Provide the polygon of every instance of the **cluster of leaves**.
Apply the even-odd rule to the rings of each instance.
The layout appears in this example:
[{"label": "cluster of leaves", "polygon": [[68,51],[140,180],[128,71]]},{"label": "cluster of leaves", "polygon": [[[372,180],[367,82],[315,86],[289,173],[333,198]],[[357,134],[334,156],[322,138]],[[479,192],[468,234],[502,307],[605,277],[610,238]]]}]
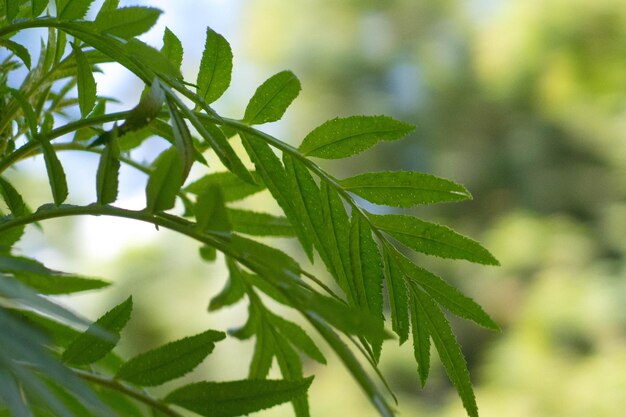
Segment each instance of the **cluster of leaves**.
[{"label": "cluster of leaves", "polygon": [[[0,45],[11,53],[0,63],[2,78],[0,108],[0,174],[32,154],[43,154],[53,202],[31,210],[8,179],[0,175],[0,192],[10,213],[0,219],[0,319],[4,330],[0,335],[0,415],[27,416],[146,415],[147,410],[170,416],[180,415],[171,405],[180,406],[204,416],[238,416],[291,400],[297,417],[310,415],[306,391],[313,378],[305,377],[300,353],[325,364],[325,356],[302,327],[275,314],[263,301],[269,298],[300,313],[345,365],[382,416],[395,415],[384,394],[345,342],[353,343],[376,374],[384,340],[393,336],[385,329],[385,310],[388,305],[391,328],[402,344],[412,336],[419,377],[424,385],[429,374],[431,340],[469,415],[477,417],[477,407],[465,361],[443,310],[496,330],[497,326],[481,307],[439,277],[413,263],[411,252],[493,265],[498,261],[476,242],[445,227],[402,214],[372,214],[357,204],[354,195],[376,204],[402,208],[472,198],[464,187],[448,180],[417,172],[371,172],[339,180],[318,167],[311,158],[340,159],[365,151],[380,142],[398,140],[410,133],[412,126],[385,116],[357,116],[330,120],[308,133],[297,149],[253,127],[280,119],[302,88],[295,75],[287,70],[272,76],[256,90],[240,120],[219,116],[210,106],[231,85],[232,53],[227,40],[209,28],[195,85],[184,80],[180,71],[184,51],[176,35],[166,28],[160,51],[135,38],[153,27],[161,11],[143,7],[120,8],[117,0],[106,0],[93,20],[84,20],[93,0],[8,0],[0,3]],[[59,216],[98,215],[125,217],[173,230],[201,242],[200,256],[214,262],[217,250],[224,255],[230,274],[226,287],[209,303],[210,312],[247,298],[250,313],[245,326],[229,331],[231,337],[256,340],[247,380],[224,382],[198,382],[180,387],[162,398],[154,398],[139,387],[159,385],[192,371],[226,334],[212,330],[171,343],[124,361],[112,353],[133,308],[130,297],[80,332],[75,329],[88,323],[44,296],[103,288],[105,281],[50,270],[35,260],[15,255],[13,248],[26,226]],[[93,74],[105,62],[115,62],[127,68],[147,85],[138,105],[127,111],[107,113],[108,98],[99,96]],[[56,153],[72,149],[101,154],[95,181],[97,202],[83,206],[67,204],[68,190],[65,171]],[[111,205],[117,201],[120,164],[125,163],[147,174],[146,208],[134,211]],[[311,262],[318,260],[324,264],[333,283],[322,282],[285,253],[245,236],[295,236]],[[283,211],[285,217],[233,208],[228,204],[267,189]],[[32,63],[29,49],[10,39],[19,31],[41,27],[49,29],[36,66]],[[150,137],[161,137],[169,146],[148,166],[132,159],[130,153]],[[211,172],[191,182],[187,180],[193,164],[207,165],[206,152],[213,152],[227,170]],[[19,87],[8,86],[7,74],[24,64],[30,70]],[[230,143],[239,140],[254,167],[250,170]],[[275,357],[283,380],[266,380]],[[196,107],[186,106],[183,97]]]}]

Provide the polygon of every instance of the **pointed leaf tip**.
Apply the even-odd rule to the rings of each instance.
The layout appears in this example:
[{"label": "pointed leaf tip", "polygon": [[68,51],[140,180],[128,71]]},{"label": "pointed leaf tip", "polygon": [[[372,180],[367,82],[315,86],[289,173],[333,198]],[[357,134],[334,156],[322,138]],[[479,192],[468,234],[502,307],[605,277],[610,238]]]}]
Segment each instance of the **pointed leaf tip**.
[{"label": "pointed leaf tip", "polygon": [[233,57],[231,47],[224,37],[207,27],[205,45],[197,78],[198,95],[204,99],[208,105],[218,99],[226,91],[230,84],[233,64],[232,63]]}]

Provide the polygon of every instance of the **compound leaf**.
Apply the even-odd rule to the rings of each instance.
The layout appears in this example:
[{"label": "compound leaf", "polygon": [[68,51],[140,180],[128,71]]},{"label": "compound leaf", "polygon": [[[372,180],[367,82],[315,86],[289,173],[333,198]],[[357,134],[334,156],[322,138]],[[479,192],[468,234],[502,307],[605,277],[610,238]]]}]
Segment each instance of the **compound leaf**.
[{"label": "compound leaf", "polygon": [[209,330],[200,334],[184,338],[167,344],[134,357],[122,365],[116,374],[116,378],[122,379],[141,386],[156,386],[182,376],[191,371],[203,361],[205,357],[213,351],[215,343],[225,338],[225,333]]},{"label": "compound leaf", "polygon": [[206,417],[234,417],[265,409],[289,401],[306,392],[311,383],[313,378],[309,377],[301,380],[290,381],[280,380],[247,380],[223,382],[202,382],[186,385],[172,392],[166,396],[165,401],[185,408]]},{"label": "compound leaf", "polygon": [[119,333],[129,320],[132,307],[132,297],[129,298],[106,313],[95,322],[84,332],[79,335],[64,351],[62,357],[63,361],[70,364],[79,365],[83,365],[90,364],[102,358],[114,348],[120,337]]},{"label": "compound leaf", "polygon": [[386,116],[354,116],[346,118],[336,118],[328,121],[316,128],[305,137],[299,149],[303,154],[328,159],[335,159],[344,158],[361,152],[373,146],[380,141],[391,141],[399,139],[405,136],[413,130],[414,126],[396,120]]},{"label": "compound leaf", "polygon": [[204,99],[208,105],[218,99],[226,90],[230,85],[232,69],[232,63],[233,55],[229,44],[223,36],[217,33],[210,28],[207,28],[205,45],[197,78],[198,95]]},{"label": "compound leaf", "polygon": [[297,77],[290,71],[282,71],[269,78],[257,89],[246,108],[243,120],[250,125],[261,124],[279,120],[283,115],[291,103],[298,95],[301,89],[300,83]]},{"label": "compound leaf", "polygon": [[428,174],[411,171],[388,171],[384,172],[372,172],[341,180],[340,184],[347,190],[375,204],[399,207],[409,207],[421,204],[428,204],[440,202],[461,201],[471,198],[469,192],[462,186],[451,181]]}]

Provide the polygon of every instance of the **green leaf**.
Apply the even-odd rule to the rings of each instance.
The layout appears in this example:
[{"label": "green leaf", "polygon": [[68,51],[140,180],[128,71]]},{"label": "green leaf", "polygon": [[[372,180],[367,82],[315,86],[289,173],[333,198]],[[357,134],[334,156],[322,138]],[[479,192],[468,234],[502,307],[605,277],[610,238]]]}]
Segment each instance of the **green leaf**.
[{"label": "green leaf", "polygon": [[31,136],[33,138],[37,137],[38,127],[38,120],[33,108],[21,91],[13,88],[8,88],[9,93],[14,97],[22,109],[30,130]]},{"label": "green leaf", "polygon": [[26,66],[29,70],[31,67],[31,57],[28,49],[20,44],[4,38],[0,38],[0,45],[8,49],[16,55]]},{"label": "green leaf", "polygon": [[263,321],[257,321],[257,327],[255,330],[255,342],[253,355],[250,364],[248,376],[248,379],[253,380],[258,380],[267,378],[272,365],[273,359],[275,355],[275,345],[272,337],[271,336],[271,331]]},{"label": "green leaf", "polygon": [[55,0],[56,4],[57,16],[60,19],[67,20],[71,20],[82,19],[86,14],[91,4],[95,0]]},{"label": "green leaf", "polygon": [[97,15],[117,9],[119,6],[119,0],[105,0],[100,9]]},{"label": "green leaf", "polygon": [[211,299],[208,309],[211,312],[236,303],[242,299],[246,292],[246,287],[242,276],[242,272],[237,264],[230,257],[226,257],[226,262],[229,272],[229,277],[223,289],[216,296]]},{"label": "green leaf", "polygon": [[21,283],[12,277],[0,274],[0,295],[7,299],[11,299],[13,303],[19,306],[28,308],[41,314],[45,314],[68,323],[82,325],[86,324],[84,320],[80,318],[73,313],[57,304],[38,294],[29,287]]},{"label": "green leaf", "polygon": [[[382,287],[383,277],[381,257],[376,244],[372,236],[372,232],[366,220],[359,213],[353,213],[350,232],[350,260],[352,268],[352,277],[356,291],[356,297],[357,305],[363,310],[380,319],[380,327],[384,324]],[[376,360],[380,357],[382,345],[382,339],[370,339]]]},{"label": "green leaf", "polygon": [[346,118],[336,118],[328,121],[316,128],[305,137],[299,149],[304,155],[330,159],[344,158],[364,151],[381,141],[391,141],[399,139],[405,136],[413,130],[414,126],[398,121],[386,116],[354,116]]},{"label": "green leaf", "polygon": [[255,272],[263,272],[263,275],[268,274],[271,276],[275,276],[279,274],[289,273],[293,276],[298,276],[300,272],[299,264],[292,258],[283,252],[275,248],[262,244],[262,243],[233,234],[228,244],[229,248],[239,255],[238,261],[247,261],[242,263],[248,266],[256,266]]},{"label": "green leaf", "polygon": [[91,147],[106,143],[115,132],[117,137],[122,139],[119,144],[121,150],[134,148],[126,143],[129,141],[132,142],[132,138],[128,139],[133,135],[124,136],[131,132],[138,131],[149,125],[160,113],[165,101],[165,94],[159,81],[155,78],[147,91],[141,98],[138,104],[132,109],[122,125],[118,127],[116,132],[112,131],[106,132],[88,146]]},{"label": "green leaf", "polygon": [[424,321],[428,323],[428,329],[445,370],[448,376],[455,387],[469,416],[472,417],[478,417],[478,411],[470,378],[466,363],[457,341],[446,318],[439,308],[433,303],[428,295],[418,288],[413,287],[414,293],[417,298],[419,311],[424,317]]},{"label": "green leaf", "polygon": [[119,173],[120,165],[119,154],[120,152],[116,133],[115,132],[107,143],[101,155],[96,176],[96,184],[97,200],[99,204],[107,204],[112,203],[117,199],[119,183]]},{"label": "green leaf", "polygon": [[102,358],[113,349],[120,339],[119,333],[129,320],[132,307],[132,297],[129,298],[106,313],[95,322],[84,332],[79,335],[64,351],[62,357],[63,361],[70,364],[79,365],[83,365],[90,364]]},{"label": "green leaf", "polygon": [[18,15],[20,6],[20,1],[18,0],[4,0],[4,7],[7,20],[10,22]]},{"label": "green leaf", "polygon": [[[0,253],[10,253],[12,248],[21,238],[24,235],[25,227],[23,224],[22,226],[14,227],[10,229],[0,232]],[[5,217],[5,221],[10,220]]]},{"label": "green leaf", "polygon": [[223,196],[225,202],[237,201],[259,192],[265,188],[260,179],[255,171],[249,172],[255,180],[258,179],[255,184],[244,181],[238,176],[230,172],[226,171],[206,175],[185,187],[185,191],[198,195],[202,193],[208,187],[215,185],[219,186],[222,190]]},{"label": "green leaf", "polygon": [[286,153],[282,155],[285,169],[289,198],[289,202],[291,206],[291,224],[297,224],[296,230],[300,230],[302,237],[300,240],[310,260],[313,261],[313,257],[312,244],[316,246],[321,257],[325,264],[329,266],[329,258],[326,247],[323,242],[325,238],[322,233],[323,227],[323,220],[321,217],[320,195],[318,187],[307,168]]},{"label": "green leaf", "polygon": [[61,164],[52,146],[48,140],[44,138],[40,138],[40,142],[42,149],[47,172],[53,198],[55,205],[59,206],[60,204],[64,202],[68,195],[67,183],[65,173]]},{"label": "green leaf", "polygon": [[389,334],[384,330],[383,321],[379,318],[354,307],[350,307],[343,303],[309,290],[293,285],[287,287],[287,283],[281,283],[284,288],[284,295],[292,301],[292,305],[302,311],[313,311],[320,317],[337,329],[347,334],[362,336],[370,340],[380,340],[390,338]]},{"label": "green leaf", "polygon": [[304,330],[296,324],[281,317],[272,314],[269,318],[270,322],[274,325],[281,335],[287,339],[296,347],[312,359],[322,364],[326,364],[326,360],[324,356],[317,346]]},{"label": "green leaf", "polygon": [[[274,346],[275,355],[282,375],[285,380],[292,381],[302,380],[303,375],[301,359],[296,352],[286,340],[279,335],[273,332]],[[292,404],[296,417],[310,417],[307,392],[304,393],[292,399]]]},{"label": "green leaf", "polygon": [[459,259],[464,259],[472,262],[489,265],[500,265],[492,254],[475,241],[459,234],[444,226],[423,221],[413,217],[402,215],[370,215],[371,219],[378,228],[412,249],[419,252],[444,258]]},{"label": "green leaf", "polygon": [[48,0],[32,0],[31,2],[32,8],[32,12],[31,17],[35,18],[39,16],[47,7],[49,2]]},{"label": "green leaf", "polygon": [[83,118],[87,116],[94,107],[96,100],[96,84],[92,73],[91,66],[83,54],[82,50],[72,42],[72,47],[77,66],[77,78],[78,98],[81,114]]},{"label": "green leaf", "polygon": [[205,357],[213,351],[215,343],[225,338],[225,333],[209,330],[200,334],[175,341],[136,356],[125,363],[117,372],[115,377],[142,386],[155,386],[180,377],[191,371],[203,361]]},{"label": "green leaf", "polygon": [[228,213],[227,213],[221,190],[218,186],[212,186],[206,188],[204,192],[198,196],[194,209],[198,229],[203,232],[208,231],[216,231],[227,232],[231,230]]},{"label": "green leaf", "polygon": [[300,222],[298,215],[293,206],[294,202],[298,199],[298,196],[289,185],[289,180],[284,168],[280,161],[267,144],[260,138],[248,134],[240,133],[244,147],[255,165],[258,173],[276,201],[290,221],[307,255],[312,259],[312,243],[306,229],[306,226]]},{"label": "green leaf", "polygon": [[30,417],[31,413],[28,406],[25,402],[25,399],[21,392],[20,388],[9,370],[4,368],[0,368],[0,404],[6,407],[10,413],[9,416],[14,417]]},{"label": "green leaf", "polygon": [[357,298],[357,293],[351,275],[350,252],[349,244],[350,240],[350,223],[343,203],[335,190],[331,189],[327,182],[322,182],[321,187],[321,197],[323,221],[323,235],[326,238],[321,241],[326,243],[328,252],[331,259],[336,281],[345,294],[350,304],[355,305]]},{"label": "green leaf", "polygon": [[[184,183],[190,171],[194,161],[194,148],[191,134],[184,119],[174,103],[171,102],[167,96],[166,97],[165,101],[169,111],[171,124],[176,147],[182,162],[182,177],[181,184]],[[158,83],[156,79],[154,83]]]},{"label": "green leaf", "polygon": [[174,66],[180,69],[182,64],[183,56],[183,50],[182,43],[170,29],[166,27],[164,32],[163,39],[163,46],[161,52]]},{"label": "green leaf", "polygon": [[384,397],[376,385],[365,371],[352,352],[330,327],[321,319],[316,315],[310,311],[305,313],[306,317],[317,330],[339,357],[354,378],[365,392],[368,398],[378,411],[382,417],[394,417],[396,414],[387,403]]},{"label": "green leaf", "polygon": [[[175,80],[180,79],[181,77],[180,69],[176,67],[159,52],[158,50],[135,38],[130,38],[123,46],[127,54],[144,65],[148,65],[151,71],[150,78],[152,79],[154,75],[169,77]],[[113,56],[119,61],[118,53]]]},{"label": "green leaf", "polygon": [[232,52],[229,44],[224,37],[214,31],[210,27],[206,29],[206,41],[197,78],[198,95],[204,99],[208,105],[218,99],[226,90],[229,86],[231,81],[232,65]]},{"label": "green leaf", "polygon": [[254,183],[254,180],[249,172],[237,155],[220,129],[212,123],[204,123],[199,120],[195,113],[188,109],[174,94],[170,94],[169,98],[173,100],[181,111],[200,135],[211,147],[225,167],[237,175],[246,182]]},{"label": "green leaf", "polygon": [[212,262],[216,260],[217,256],[217,252],[215,247],[208,245],[204,245],[199,248],[199,253],[201,258],[206,261],[208,262]]},{"label": "green leaf", "polygon": [[27,214],[29,211],[22,198],[18,191],[14,188],[12,184],[4,178],[5,177],[0,176],[0,192],[7,206],[15,218]]},{"label": "green leaf", "polygon": [[392,258],[387,247],[389,245],[384,245],[384,271],[392,321],[392,329],[399,337],[399,343],[402,344],[408,339],[409,325],[409,320],[408,311],[409,307],[408,300],[408,291],[404,276]]},{"label": "green leaf", "polygon": [[172,392],[166,396],[165,401],[175,404],[206,417],[234,417],[265,409],[289,401],[306,392],[314,378],[310,377],[305,379],[297,381],[271,380],[249,380],[222,382],[201,382],[187,385]]},{"label": "green leaf", "polygon": [[98,31],[122,38],[127,39],[143,34],[153,27],[162,12],[159,9],[146,7],[127,7],[125,8],[114,9],[100,12],[95,21],[95,25]]},{"label": "green leaf", "polygon": [[15,278],[42,294],[50,295],[67,294],[84,291],[102,288],[111,285],[104,281],[65,273],[49,269],[42,264],[32,259],[14,256],[0,255],[0,271],[13,274]]},{"label": "green leaf", "polygon": [[[76,130],[73,139],[74,142],[83,142],[88,140],[101,133],[102,129],[102,123],[93,123],[95,124]],[[88,120],[95,117],[103,116],[106,112],[106,100],[98,100],[94,108],[89,115]]]},{"label": "green leaf", "polygon": [[477,303],[470,298],[462,294],[459,290],[447,283],[439,277],[426,270],[419,267],[394,249],[390,251],[392,257],[391,262],[397,265],[398,268],[410,283],[418,285],[438,303],[445,308],[454,314],[472,321],[486,328],[494,330],[499,330],[499,326],[484,311]]},{"label": "green leaf", "polygon": [[261,124],[279,120],[283,115],[291,103],[298,95],[301,89],[300,83],[296,76],[290,71],[284,71],[274,75],[267,80],[258,88],[247,106],[243,120],[250,125]]},{"label": "green leaf", "polygon": [[234,231],[250,235],[265,236],[283,236],[290,237],[294,236],[294,231],[288,220],[284,217],[279,217],[264,213],[238,209],[228,209],[228,217]]},{"label": "green leaf", "polygon": [[147,210],[151,212],[168,210],[174,206],[177,194],[180,190],[182,177],[182,162],[175,147],[170,147],[159,155],[153,163],[153,170],[149,177],[146,189]]},{"label": "green leaf", "polygon": [[418,372],[422,389],[425,385],[430,371],[430,336],[428,323],[424,314],[422,313],[417,296],[413,290],[410,291],[411,305],[411,326],[414,351],[414,355],[418,368]]},{"label": "green leaf", "polygon": [[372,172],[341,180],[340,184],[347,190],[375,204],[399,207],[409,207],[421,204],[428,204],[440,202],[460,201],[470,199],[471,195],[464,187],[451,181],[427,174],[411,171],[388,171],[384,172]]}]

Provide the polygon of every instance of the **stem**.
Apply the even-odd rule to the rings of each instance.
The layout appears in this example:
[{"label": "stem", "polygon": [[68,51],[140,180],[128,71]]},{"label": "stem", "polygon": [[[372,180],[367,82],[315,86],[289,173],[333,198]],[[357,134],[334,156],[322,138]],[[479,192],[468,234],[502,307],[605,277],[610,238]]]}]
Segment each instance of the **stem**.
[{"label": "stem", "polygon": [[136,389],[125,385],[116,380],[82,370],[78,369],[72,369],[73,372],[79,377],[86,381],[103,386],[110,389],[116,390],[129,397],[131,397],[170,417],[183,417],[183,415],[175,411],[158,399],[153,397],[145,392]]},{"label": "stem", "polygon": [[[121,112],[107,114],[100,116],[83,119],[73,122],[67,124],[41,135],[43,140],[52,140],[82,128],[109,122],[121,120],[125,119],[130,114],[130,110],[129,111]],[[19,161],[37,153],[40,146],[38,141],[33,140],[25,144],[1,160],[0,161],[0,174],[8,168]]]}]

